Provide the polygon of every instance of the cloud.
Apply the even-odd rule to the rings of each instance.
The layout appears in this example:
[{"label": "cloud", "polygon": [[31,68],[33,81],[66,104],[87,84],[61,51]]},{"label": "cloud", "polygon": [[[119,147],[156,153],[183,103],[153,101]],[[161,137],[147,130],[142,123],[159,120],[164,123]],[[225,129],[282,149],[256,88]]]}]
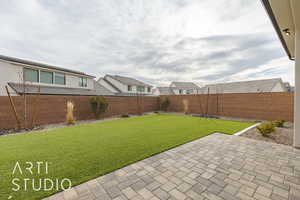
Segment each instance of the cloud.
[{"label": "cloud", "polygon": [[[174,0],[170,1],[160,0],[105,0],[101,1],[93,0],[85,2],[75,0],[71,2],[62,0],[56,1],[47,0],[41,1],[32,0],[22,1],[13,0],[2,2],[0,9],[0,22],[2,26],[0,33],[0,54],[15,56],[58,65],[82,71],[98,76],[106,74],[120,74],[139,78],[155,85],[167,85],[171,81],[194,81],[200,84],[277,76],[282,76],[287,80],[293,82],[292,63],[288,61],[274,30],[259,1],[237,0],[204,1],[194,0]],[[286,71],[271,70],[269,64],[288,66]]]}]

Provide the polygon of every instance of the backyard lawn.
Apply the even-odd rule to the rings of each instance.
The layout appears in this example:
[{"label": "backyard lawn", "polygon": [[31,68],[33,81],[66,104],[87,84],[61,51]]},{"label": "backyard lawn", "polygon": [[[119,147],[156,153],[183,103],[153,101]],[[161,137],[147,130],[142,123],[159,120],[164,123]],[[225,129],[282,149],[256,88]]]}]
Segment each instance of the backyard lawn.
[{"label": "backyard lawn", "polygon": [[[60,185],[62,179],[67,178],[71,180],[73,186],[104,174],[150,156],[215,132],[220,132],[228,134],[232,134],[251,125],[254,123],[229,121],[213,119],[208,119],[186,116],[154,114],[139,117],[129,118],[83,125],[62,128],[46,131],[0,137],[0,199],[16,199],[22,200],[29,199],[38,199],[57,192],[58,191],[33,191],[32,186],[32,179],[34,179],[35,189],[39,187],[41,178],[43,188],[44,179],[48,178],[54,181],[54,184],[57,179]],[[25,162],[30,162],[34,164],[32,168],[32,173],[24,168],[29,167],[29,164]],[[39,171],[36,162],[43,162]],[[24,178],[30,178],[26,183],[27,187],[25,192],[25,188]],[[16,192],[11,189],[18,189],[16,185],[20,186],[19,191]],[[45,162],[48,162],[48,169],[44,167]],[[18,161],[20,168],[15,166]]]}]

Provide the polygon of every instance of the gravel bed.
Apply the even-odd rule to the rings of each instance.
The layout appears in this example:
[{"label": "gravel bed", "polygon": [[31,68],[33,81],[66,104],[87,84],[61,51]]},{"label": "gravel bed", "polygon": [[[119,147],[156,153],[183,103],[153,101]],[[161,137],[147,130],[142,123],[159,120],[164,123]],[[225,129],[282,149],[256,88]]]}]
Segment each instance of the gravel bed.
[{"label": "gravel bed", "polygon": [[[50,130],[58,128],[62,128],[64,127],[71,126],[64,123],[57,123],[55,124],[51,124],[38,126],[33,128],[34,129],[23,129],[19,130],[15,129],[5,129],[0,130],[0,136],[12,135],[17,134],[22,134],[30,132],[34,132],[44,130]],[[106,121],[117,120],[115,119],[120,119],[123,117],[119,116],[114,116],[116,117],[111,117],[102,119],[84,120],[78,120],[75,125],[70,125],[72,126],[76,126],[84,124],[88,124]],[[139,115],[131,115],[128,117],[137,117],[141,115]],[[142,115],[153,114],[152,112],[150,113],[142,113],[144,114]]]},{"label": "gravel bed", "polygon": [[283,125],[285,126],[282,128],[277,127],[275,132],[271,133],[269,137],[266,137],[262,136],[256,128],[250,130],[239,136],[263,141],[281,144],[293,146],[293,133],[294,135],[293,123],[289,122],[287,122]]}]

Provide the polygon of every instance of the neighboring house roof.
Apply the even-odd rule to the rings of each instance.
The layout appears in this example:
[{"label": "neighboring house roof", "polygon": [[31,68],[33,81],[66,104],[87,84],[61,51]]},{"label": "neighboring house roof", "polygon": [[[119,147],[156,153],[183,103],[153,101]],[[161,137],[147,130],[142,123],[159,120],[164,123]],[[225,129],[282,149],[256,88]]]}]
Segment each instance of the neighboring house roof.
[{"label": "neighboring house roof", "polygon": [[45,86],[35,85],[29,84],[25,84],[25,90],[24,88],[24,84],[20,83],[15,83],[9,82],[8,84],[16,93],[21,94],[32,94],[53,95],[78,95],[87,96],[108,95],[114,95],[114,94],[95,81],[94,82],[94,89],[90,89],[72,88],[65,87]]},{"label": "neighboring house roof", "polygon": [[171,85],[173,85],[177,88],[182,89],[199,89],[200,87],[195,84],[196,83],[190,82],[172,82]]},{"label": "neighboring house roof", "polygon": [[10,57],[2,55],[0,55],[0,60],[2,60],[8,62],[16,63],[21,64],[33,66],[55,70],[67,72],[76,74],[80,75],[89,76],[87,77],[95,78],[95,77],[84,73],[79,71],[73,70],[68,69],[51,65],[37,62],[33,61],[26,60],[18,58]]},{"label": "neighboring house roof", "polygon": [[157,90],[159,93],[159,95],[174,95],[174,93],[171,87],[158,87],[154,90]]},{"label": "neighboring house roof", "polygon": [[208,93],[208,88],[210,93],[257,93],[268,92],[272,92],[272,90],[276,85],[277,83],[281,83],[283,87],[284,88],[285,88],[283,83],[281,79],[277,78],[275,79],[254,80],[252,81],[233,82],[227,83],[215,84],[207,85],[201,89],[204,94]]},{"label": "neighboring house roof", "polygon": [[118,88],[108,80],[104,78],[100,77],[97,82],[99,83],[101,80],[105,82],[107,84],[112,88],[113,88],[114,91],[116,91],[116,93],[121,93],[121,90]]},{"label": "neighboring house roof", "polygon": [[94,90],[95,90],[97,95],[114,95],[116,94],[112,92],[108,89],[99,83],[100,82],[94,81]]},{"label": "neighboring house roof", "polygon": [[153,86],[150,85],[145,83],[130,77],[121,76],[117,75],[107,75],[103,78],[106,79],[104,78],[109,77],[118,81],[126,85],[144,86],[151,87]]}]

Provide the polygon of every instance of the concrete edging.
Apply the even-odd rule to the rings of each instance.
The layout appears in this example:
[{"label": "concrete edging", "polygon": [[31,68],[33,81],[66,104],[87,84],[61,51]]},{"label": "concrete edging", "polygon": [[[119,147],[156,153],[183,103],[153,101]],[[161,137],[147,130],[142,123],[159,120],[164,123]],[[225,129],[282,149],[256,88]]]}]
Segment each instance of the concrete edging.
[{"label": "concrete edging", "polygon": [[262,124],[263,123],[257,123],[249,127],[238,132],[232,135],[238,136],[256,127]]}]

